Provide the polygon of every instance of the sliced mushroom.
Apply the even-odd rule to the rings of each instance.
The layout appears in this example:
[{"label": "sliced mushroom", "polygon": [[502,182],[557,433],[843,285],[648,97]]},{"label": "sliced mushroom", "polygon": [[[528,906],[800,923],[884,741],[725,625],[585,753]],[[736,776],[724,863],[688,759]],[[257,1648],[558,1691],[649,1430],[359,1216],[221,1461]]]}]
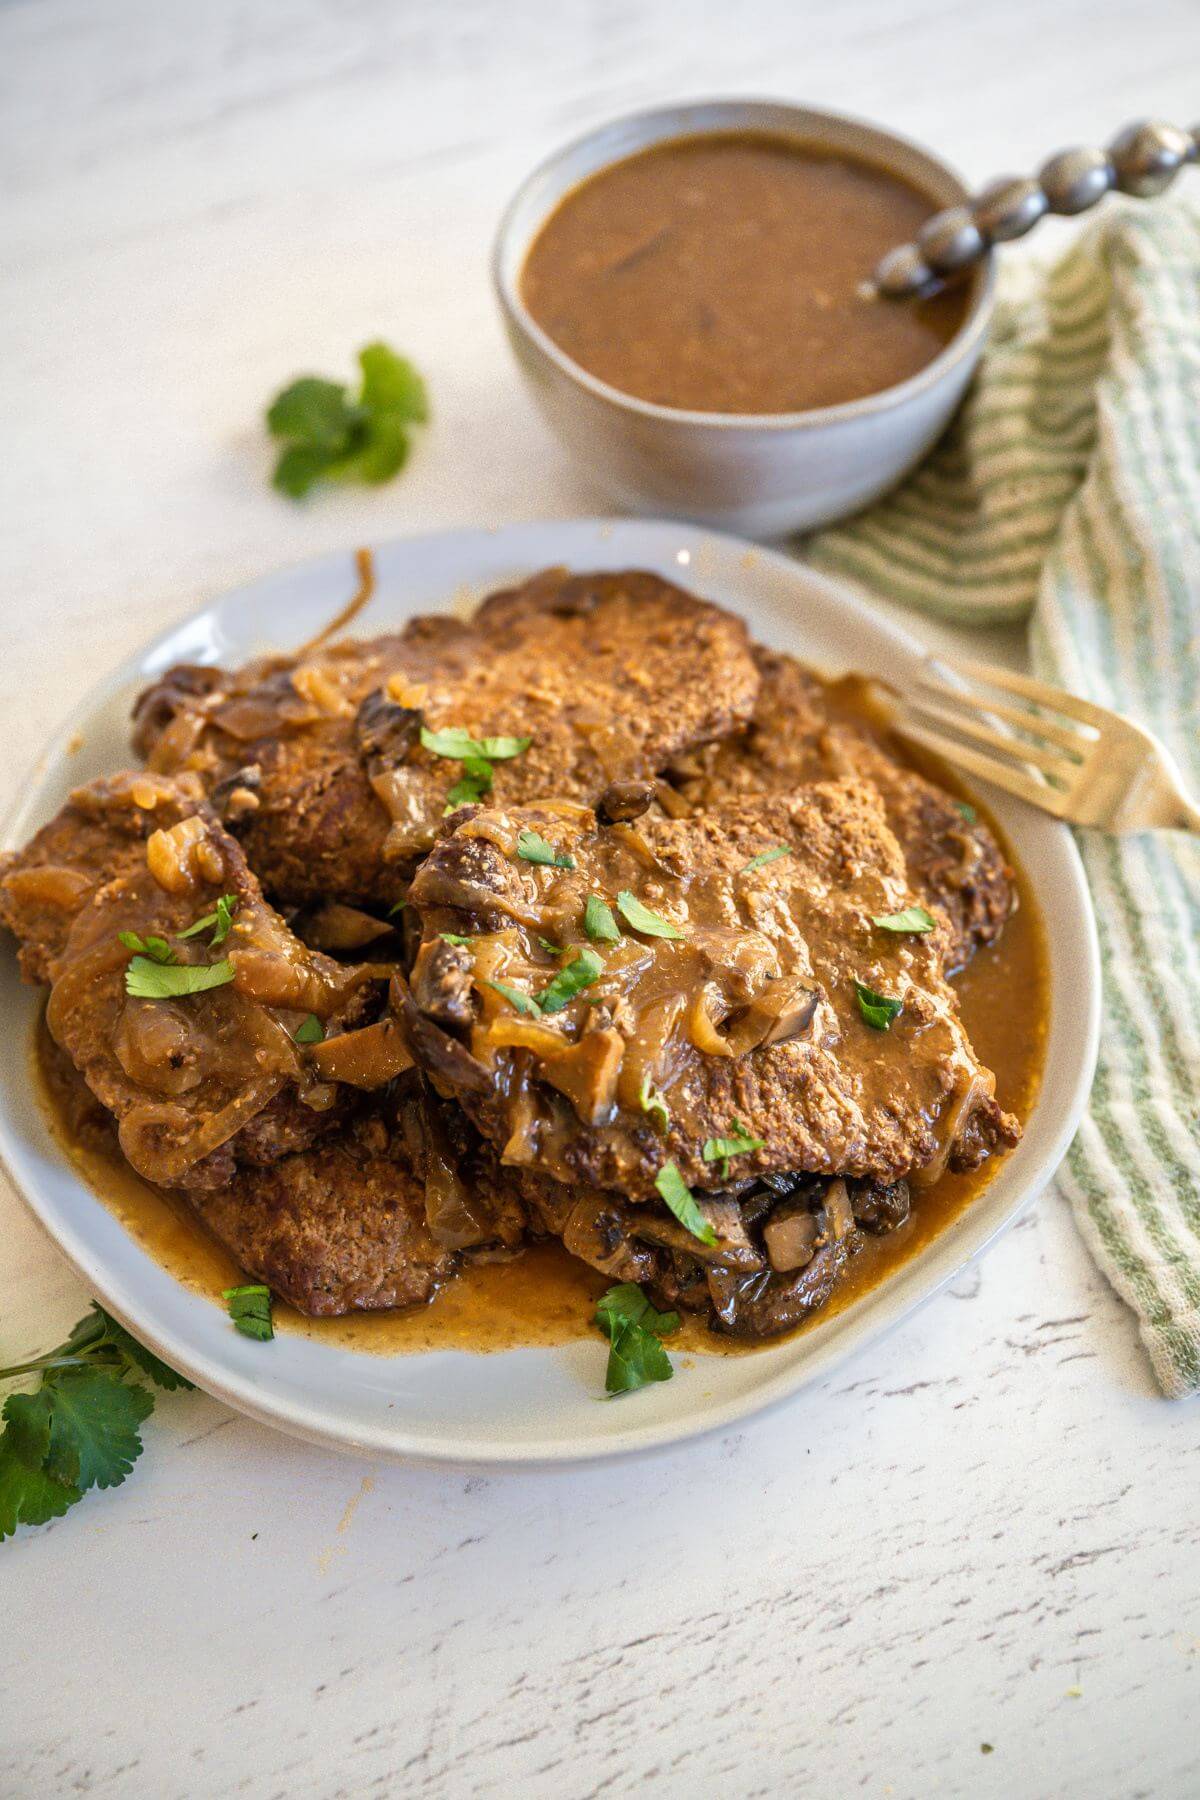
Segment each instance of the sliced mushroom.
[{"label": "sliced mushroom", "polygon": [[812,1261],[818,1247],[820,1228],[814,1214],[807,1210],[787,1212],[779,1209],[764,1226],[763,1236],[771,1266],[776,1272],[787,1273],[804,1268]]},{"label": "sliced mushroom", "polygon": [[638,1238],[688,1256],[707,1267],[744,1274],[763,1269],[763,1258],[747,1235],[739,1206],[729,1199],[696,1197],[696,1204],[716,1234],[716,1244],[707,1245],[672,1218],[644,1208],[631,1213],[632,1227]]},{"label": "sliced mushroom", "polygon": [[385,767],[404,761],[419,741],[422,716],[419,710],[398,704],[381,689],[375,689],[365,697],[358,708],[354,725],[355,738],[359,754],[370,768]]},{"label": "sliced mushroom", "polygon": [[740,1278],[717,1270],[709,1271],[708,1284],[719,1329],[740,1337],[768,1337],[793,1328],[826,1304],[845,1268],[849,1255],[848,1243],[844,1240],[822,1246],[803,1269],[790,1275],[765,1272]]},{"label": "sliced mushroom", "polygon": [[597,815],[603,823],[627,822],[640,816],[647,811],[655,796],[655,787],[652,782],[632,780],[611,782],[600,796],[596,806]]},{"label": "sliced mushroom", "polygon": [[423,1013],[440,1025],[462,1029],[472,1023],[475,1010],[472,987],[474,960],[470,946],[451,943],[440,937],[425,942],[418,953],[411,976],[411,988],[414,1000]]}]

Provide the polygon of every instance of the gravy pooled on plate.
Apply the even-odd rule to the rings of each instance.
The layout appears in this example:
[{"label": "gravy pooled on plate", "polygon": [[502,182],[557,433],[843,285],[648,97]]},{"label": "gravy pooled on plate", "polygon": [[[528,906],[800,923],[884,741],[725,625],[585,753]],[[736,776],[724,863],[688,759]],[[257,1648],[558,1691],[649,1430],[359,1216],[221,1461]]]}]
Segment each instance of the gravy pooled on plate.
[{"label": "gravy pooled on plate", "polygon": [[912,238],[937,206],[930,197],[881,167],[782,135],[715,133],[671,140],[600,170],[566,196],[535,239],[521,274],[521,297],[532,316],[562,350],[591,375],[637,398],[680,409],[738,414],[798,412],[859,399],[903,382],[931,362],[957,332],[966,314],[969,291],[952,290],[920,304],[872,298],[863,287],[884,252]]}]

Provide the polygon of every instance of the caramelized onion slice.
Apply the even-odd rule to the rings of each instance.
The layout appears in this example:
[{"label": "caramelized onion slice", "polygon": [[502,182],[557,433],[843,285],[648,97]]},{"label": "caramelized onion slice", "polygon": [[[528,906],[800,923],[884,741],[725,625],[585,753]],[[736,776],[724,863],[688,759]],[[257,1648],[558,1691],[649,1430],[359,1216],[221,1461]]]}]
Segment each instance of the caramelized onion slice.
[{"label": "caramelized onion slice", "polygon": [[311,1047],[310,1058],[312,1065],[324,1080],[340,1082],[361,1089],[379,1088],[413,1065],[413,1058],[395,1020],[383,1019],[372,1025],[329,1038]]}]

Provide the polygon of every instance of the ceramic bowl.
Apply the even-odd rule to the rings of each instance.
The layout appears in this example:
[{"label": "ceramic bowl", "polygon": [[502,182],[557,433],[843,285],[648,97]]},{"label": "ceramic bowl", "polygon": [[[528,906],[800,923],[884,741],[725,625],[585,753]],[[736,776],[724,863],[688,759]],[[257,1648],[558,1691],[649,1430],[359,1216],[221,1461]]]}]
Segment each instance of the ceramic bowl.
[{"label": "ceramic bowl", "polygon": [[735,100],[689,104],[638,113],[603,126],[556,152],[527,178],[504,213],[494,248],[492,274],[516,358],[546,418],[578,461],[618,502],[634,511],[675,516],[764,539],[829,523],[864,507],[898,482],[923,456],[948,424],[974,371],[994,306],[991,262],[975,271],[967,313],[957,334],[931,363],[903,383],[853,402],[791,414],[723,414],[670,408],[631,396],[594,377],[572,360],[535,321],[520,298],[520,274],[528,252],[543,223],[569,191],[601,168],[664,140],[719,131],[755,130],[782,133],[872,162],[909,181],[930,196],[931,211],[966,201],[969,193],[952,169],[915,143],[849,116],[774,102]]}]

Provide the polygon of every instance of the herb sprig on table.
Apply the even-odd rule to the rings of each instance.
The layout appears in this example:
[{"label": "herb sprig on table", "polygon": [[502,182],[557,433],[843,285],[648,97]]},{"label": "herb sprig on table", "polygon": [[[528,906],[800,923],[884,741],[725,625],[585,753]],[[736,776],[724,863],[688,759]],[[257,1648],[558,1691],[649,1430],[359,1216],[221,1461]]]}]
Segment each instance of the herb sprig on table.
[{"label": "herb sprig on table", "polygon": [[382,342],[373,342],[359,352],[361,383],[356,397],[342,384],[315,376],[303,376],[279,393],[266,414],[269,431],[284,444],[272,477],[275,488],[294,498],[303,498],[318,481],[333,480],[379,484],[392,478],[408,460],[411,426],[427,422],[429,413],[425,384],[413,365]]},{"label": "herb sprig on table", "polygon": [[101,1307],[94,1305],[63,1344],[41,1356],[0,1370],[0,1381],[36,1374],[41,1378],[35,1390],[10,1394],[0,1410],[5,1425],[0,1437],[0,1540],[13,1534],[19,1524],[39,1525],[62,1515],[92,1487],[109,1488],[123,1483],[143,1449],[139,1428],[154,1408],[155,1394],[142,1378],[165,1390],[190,1389],[192,1384],[143,1346]]}]

